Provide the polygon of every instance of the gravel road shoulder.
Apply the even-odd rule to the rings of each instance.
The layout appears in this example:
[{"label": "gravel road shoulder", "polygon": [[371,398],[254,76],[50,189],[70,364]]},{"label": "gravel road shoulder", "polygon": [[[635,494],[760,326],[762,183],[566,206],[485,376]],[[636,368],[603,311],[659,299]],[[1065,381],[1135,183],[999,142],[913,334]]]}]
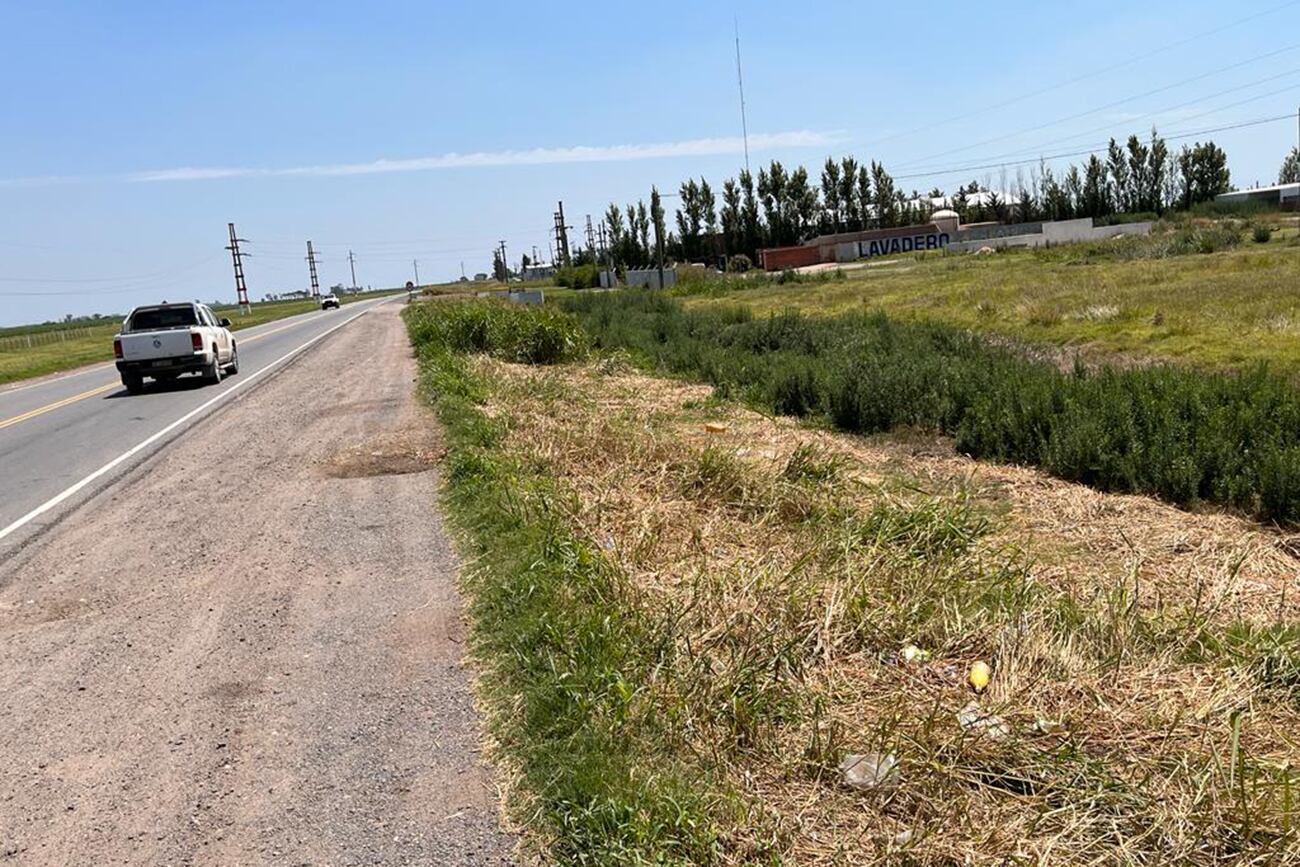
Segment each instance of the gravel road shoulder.
[{"label": "gravel road shoulder", "polygon": [[436,509],[436,427],[414,398],[415,368],[396,305],[384,305],[330,337],[266,383],[233,401],[65,518],[60,526],[0,569],[0,864],[510,864],[514,841],[500,830],[493,779],[478,755],[480,728],[463,659],[461,605],[455,589],[456,563]]}]

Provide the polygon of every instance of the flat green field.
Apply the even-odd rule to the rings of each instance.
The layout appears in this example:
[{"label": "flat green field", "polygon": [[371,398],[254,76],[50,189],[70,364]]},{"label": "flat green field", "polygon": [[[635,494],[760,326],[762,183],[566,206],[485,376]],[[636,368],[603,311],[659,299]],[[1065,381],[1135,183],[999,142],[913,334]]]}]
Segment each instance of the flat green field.
[{"label": "flat green field", "polygon": [[[40,326],[0,329],[0,384],[49,374],[112,359],[112,338],[122,324],[116,318],[89,325],[77,325],[62,329]],[[232,329],[237,330],[316,310],[316,303],[305,300],[254,303],[249,314],[242,313],[237,306],[214,307],[215,313],[232,319]],[[344,297],[340,299],[346,304],[387,293],[378,292]]]},{"label": "flat green field", "polygon": [[762,278],[711,288],[687,299],[687,304],[740,303],[768,313],[792,308],[819,315],[878,308],[897,318],[932,319],[1030,343],[1071,348],[1087,357],[1120,355],[1135,359],[1168,359],[1216,368],[1233,368],[1263,361],[1288,374],[1300,375],[1300,249],[1293,223],[1266,243],[1255,243],[1248,235],[1237,247],[1219,252],[1149,258],[1114,241],[1039,250],[1002,251],[991,255],[934,256],[902,259],[872,267],[784,283]]}]

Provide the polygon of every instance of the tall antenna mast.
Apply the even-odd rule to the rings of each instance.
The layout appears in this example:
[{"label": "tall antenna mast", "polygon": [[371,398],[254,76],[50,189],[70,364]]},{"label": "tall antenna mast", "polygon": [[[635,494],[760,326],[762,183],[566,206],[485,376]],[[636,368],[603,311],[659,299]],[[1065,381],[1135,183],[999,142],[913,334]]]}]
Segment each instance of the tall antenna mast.
[{"label": "tall antenna mast", "polygon": [[735,39],[737,72],[741,115],[745,163],[746,173],[750,172],[750,164],[748,147],[747,128],[743,82],[738,25],[738,18],[732,18],[735,29]]}]

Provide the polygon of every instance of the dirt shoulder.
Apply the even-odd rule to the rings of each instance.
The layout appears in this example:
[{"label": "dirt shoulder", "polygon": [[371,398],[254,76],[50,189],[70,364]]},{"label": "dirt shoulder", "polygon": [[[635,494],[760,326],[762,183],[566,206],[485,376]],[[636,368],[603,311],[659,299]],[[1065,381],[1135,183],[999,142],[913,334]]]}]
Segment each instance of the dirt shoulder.
[{"label": "dirt shoulder", "polygon": [[435,504],[439,448],[431,421],[412,395],[415,368],[396,307],[388,306],[365,315],[252,392],[239,398],[68,516],[61,527],[0,569],[0,861],[27,864],[140,863],[169,864],[494,864],[510,862],[513,840],[501,831],[492,777],[479,758],[480,731],[463,656],[462,606],[455,589],[456,564]]}]

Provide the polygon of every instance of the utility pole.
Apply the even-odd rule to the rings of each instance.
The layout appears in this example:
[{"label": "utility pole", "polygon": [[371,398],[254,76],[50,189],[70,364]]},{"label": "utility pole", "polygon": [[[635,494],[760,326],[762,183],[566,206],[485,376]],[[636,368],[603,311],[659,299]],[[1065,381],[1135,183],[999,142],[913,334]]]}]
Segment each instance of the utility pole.
[{"label": "utility pole", "polygon": [[590,252],[594,263],[599,263],[599,258],[596,250],[595,241],[595,235],[590,214],[586,214],[586,222],[585,231],[588,251]]},{"label": "utility pole", "polygon": [[415,279],[415,283],[417,290],[420,286],[420,282],[418,270],[418,260],[413,259],[413,266]]},{"label": "utility pole", "polygon": [[349,250],[348,258],[350,267],[351,279],[351,288],[354,293],[357,289],[357,284],[355,274],[355,257],[353,252]]},{"label": "utility pole", "polygon": [[237,294],[237,300],[241,310],[245,313],[251,312],[251,305],[249,301],[242,261],[242,253],[239,247],[240,242],[248,243],[246,239],[237,238],[235,227],[232,221],[228,224],[230,244],[225,248],[231,251]]},{"label": "utility pole", "polygon": [[509,285],[509,269],[506,248],[506,242],[502,239],[499,243],[499,249],[502,274],[501,278],[503,283]]},{"label": "utility pole", "polygon": [[608,239],[605,222],[601,222],[599,226],[600,245],[602,254],[602,258],[605,264],[606,271],[609,275],[610,286],[602,288],[614,288],[616,281],[614,268],[612,258],[612,252],[608,244]]},{"label": "utility pole", "polygon": [[744,97],[739,35],[737,18],[733,18],[735,30],[735,42],[738,83],[744,152],[746,173],[750,172],[750,165],[748,148],[746,110]]},{"label": "utility pole", "polygon": [[560,201],[555,216],[555,225],[556,247],[560,265],[566,267],[572,264],[567,236],[567,231],[570,227],[565,224],[565,220],[562,201]]},{"label": "utility pole", "polygon": [[316,261],[311,240],[307,240],[307,260],[309,267],[312,295],[313,299],[319,299],[319,287]]}]

